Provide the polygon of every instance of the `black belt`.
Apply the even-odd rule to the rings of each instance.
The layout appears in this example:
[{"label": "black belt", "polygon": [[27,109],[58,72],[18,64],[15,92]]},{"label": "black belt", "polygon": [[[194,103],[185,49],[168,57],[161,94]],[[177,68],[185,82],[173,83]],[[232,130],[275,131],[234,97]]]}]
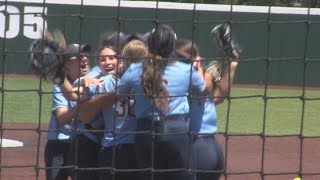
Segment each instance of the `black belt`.
[{"label": "black belt", "polygon": [[150,130],[148,131],[152,130],[157,133],[175,133],[178,131],[189,131],[190,122],[190,118],[186,115],[182,114],[184,115],[173,115],[165,117],[154,115],[156,116],[151,116],[144,118],[138,119],[137,124],[138,122],[138,130]]},{"label": "black belt", "polygon": [[85,124],[86,129],[89,130],[98,130],[96,129],[90,124]]}]

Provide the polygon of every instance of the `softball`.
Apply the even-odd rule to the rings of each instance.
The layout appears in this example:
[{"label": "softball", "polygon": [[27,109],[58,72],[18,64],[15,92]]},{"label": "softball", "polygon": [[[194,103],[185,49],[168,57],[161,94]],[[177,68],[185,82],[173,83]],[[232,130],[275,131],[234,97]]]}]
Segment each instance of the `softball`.
[{"label": "softball", "polygon": [[297,177],[292,180],[303,180],[299,177]]}]

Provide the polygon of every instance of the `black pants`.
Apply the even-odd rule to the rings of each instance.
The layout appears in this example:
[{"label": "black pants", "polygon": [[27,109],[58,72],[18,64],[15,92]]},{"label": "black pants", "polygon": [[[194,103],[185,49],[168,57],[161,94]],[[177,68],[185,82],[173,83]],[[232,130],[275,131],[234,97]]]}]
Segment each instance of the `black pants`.
[{"label": "black pants", "polygon": [[[98,180],[99,178],[99,170],[95,169],[94,168],[98,168],[98,153],[100,149],[100,144],[95,143],[86,136],[82,134],[78,134],[74,139],[71,144],[69,153],[70,153],[68,161],[68,165],[72,165],[82,169],[73,168],[70,173],[73,180]],[[89,168],[93,168],[94,169],[87,169]]]},{"label": "black pants", "polygon": [[138,131],[153,131],[160,134],[153,137],[150,133],[140,134],[136,134],[135,139],[135,146],[139,168],[146,168],[155,169],[155,173],[150,170],[143,173],[141,179],[148,180],[153,177],[156,180],[160,180],[164,179],[169,180],[191,180],[195,178],[193,174],[187,172],[188,169],[192,169],[194,167],[193,160],[194,153],[192,145],[193,144],[192,139],[189,133],[189,119],[183,116],[176,116],[176,117],[165,119],[161,119],[158,117],[153,117],[142,119],[138,119]]},{"label": "black pants", "polygon": [[70,145],[71,144],[60,140],[48,140],[45,147],[45,156],[46,176],[46,180],[67,180],[68,178],[68,169],[64,167],[67,163],[67,158]]},{"label": "black pants", "polygon": [[[101,170],[100,172],[100,176],[101,174],[100,180],[112,180],[114,175],[114,180],[139,180],[139,173],[137,172],[131,171],[129,170],[137,169],[136,156],[135,157],[134,145],[132,144],[119,144],[121,145],[117,145],[114,147],[104,147],[100,150],[99,155],[99,166],[105,168],[112,168],[116,170],[113,172],[109,169]],[[120,171],[122,170],[126,170],[124,171]]]},{"label": "black pants", "polygon": [[[194,146],[195,150],[195,154],[196,170],[201,170],[196,173],[197,180],[219,180],[220,177],[224,168],[224,157],[219,143],[215,140],[214,135],[210,135],[206,136],[201,136],[196,139]],[[207,170],[222,171],[220,172],[202,172],[200,171],[204,170],[209,171]]]}]

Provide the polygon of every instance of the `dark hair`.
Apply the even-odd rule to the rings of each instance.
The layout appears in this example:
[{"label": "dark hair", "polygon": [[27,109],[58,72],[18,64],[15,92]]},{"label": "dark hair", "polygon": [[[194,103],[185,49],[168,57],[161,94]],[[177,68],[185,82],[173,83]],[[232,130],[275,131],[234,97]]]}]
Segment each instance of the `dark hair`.
[{"label": "dark hair", "polygon": [[111,49],[115,52],[119,53],[125,44],[127,43],[128,37],[127,35],[121,32],[115,32],[111,34],[104,34],[101,38],[101,44],[99,50],[99,52],[106,48],[110,48]]},{"label": "dark hair", "polygon": [[162,79],[162,75],[165,68],[167,66],[168,60],[167,58],[173,57],[175,51],[175,47],[176,35],[172,28],[170,26],[162,24],[158,24],[152,32],[148,40],[148,47],[151,54],[151,58],[147,58],[143,63],[142,86],[144,91],[148,96],[154,100],[156,106],[164,112],[168,111],[169,104],[168,99],[169,94],[166,87],[168,82],[164,79]]},{"label": "dark hair", "polygon": [[154,55],[160,56],[163,58],[168,58],[173,56],[175,51],[176,34],[170,26],[162,24],[159,24],[152,32],[149,38],[148,39],[148,43],[149,51]]}]

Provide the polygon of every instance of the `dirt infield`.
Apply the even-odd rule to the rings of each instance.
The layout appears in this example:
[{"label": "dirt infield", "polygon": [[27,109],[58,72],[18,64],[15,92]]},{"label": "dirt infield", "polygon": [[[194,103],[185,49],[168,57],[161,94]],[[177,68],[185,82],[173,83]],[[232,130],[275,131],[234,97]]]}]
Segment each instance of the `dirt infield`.
[{"label": "dirt infield", "polygon": [[[262,151],[263,139],[258,136],[229,136],[228,140],[222,135],[218,133],[217,138],[224,150],[227,148],[227,166],[226,171],[229,175],[220,179],[237,180],[262,180],[261,176],[264,174],[276,174],[274,175],[265,175],[263,180],[291,180],[295,177],[299,171],[300,161],[300,139],[297,137],[288,137],[266,138],[264,151]],[[18,140],[24,142],[24,147],[10,148],[2,148],[1,161],[2,166],[0,179],[3,180],[40,180],[45,179],[43,155],[46,136],[46,133],[40,133],[35,130],[3,130],[3,138]],[[302,164],[302,173],[313,174],[320,174],[320,138],[304,138],[303,143]],[[22,129],[24,128],[37,129],[37,124],[15,123],[5,123],[2,128]],[[320,180],[320,175],[305,175],[302,180]],[[47,125],[42,125],[41,129],[46,131]],[[264,162],[262,168],[262,152],[264,152]],[[37,140],[39,134],[41,135],[40,141]],[[40,142],[38,154],[38,143]],[[39,169],[38,175],[36,170]]]},{"label": "dirt infield", "polygon": [[[46,133],[37,133],[36,129],[38,128],[37,124],[23,123],[5,123],[2,128],[6,128],[14,129],[16,130],[3,130],[3,136],[2,138],[18,140],[24,143],[24,147],[14,147],[2,148],[1,153],[1,173],[0,180],[31,180],[36,179],[37,175],[36,171],[37,167],[44,167],[44,162],[43,158],[45,141],[46,141]],[[39,180],[45,179],[45,174],[43,169],[39,171]],[[44,130],[47,129],[47,125],[44,125],[40,128]],[[35,129],[33,130],[19,130],[21,129]],[[38,141],[39,135],[41,135],[40,141]],[[36,152],[39,150],[39,153]]]},{"label": "dirt infield", "polygon": [[34,75],[28,75],[24,74],[26,75],[20,74],[4,74],[4,77],[7,78],[23,78],[36,79],[40,79]]},{"label": "dirt infield", "polygon": [[[320,153],[316,153],[320,151],[320,138],[304,138],[302,152],[300,155],[300,143],[302,142],[299,137],[271,137],[265,138],[264,144],[262,138],[258,136],[229,136],[227,146],[226,145],[226,138],[222,135],[217,135],[218,140],[222,145],[224,149],[228,148],[227,155],[227,166],[226,170],[228,174],[231,173],[227,178],[229,180],[262,180],[261,176],[265,173],[264,180],[291,180],[295,177],[299,171],[300,163],[301,162],[302,173],[311,174],[319,174],[319,175],[308,175],[303,176],[303,180],[320,180]],[[263,152],[264,153],[263,164],[262,161]],[[265,145],[263,151],[263,144]],[[301,157],[302,161],[300,161]]]}]

